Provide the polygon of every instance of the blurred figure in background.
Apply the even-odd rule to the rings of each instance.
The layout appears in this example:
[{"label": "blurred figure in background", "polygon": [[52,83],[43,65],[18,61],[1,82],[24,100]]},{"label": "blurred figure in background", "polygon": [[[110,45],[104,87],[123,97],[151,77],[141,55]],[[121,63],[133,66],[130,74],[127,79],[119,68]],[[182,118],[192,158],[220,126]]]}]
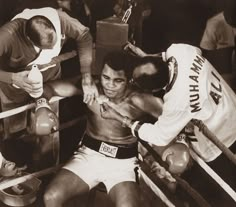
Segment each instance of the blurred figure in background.
[{"label": "blurred figure in background", "polygon": [[79,20],[82,24],[86,26],[90,26],[91,17],[91,13],[89,8],[85,1],[83,0],[57,0],[58,7],[62,10],[69,14],[70,16]]},{"label": "blurred figure in background", "polygon": [[205,30],[203,36],[201,40],[200,47],[206,50],[213,50],[225,48],[229,47],[233,47],[235,46],[236,26],[236,4],[235,0],[225,0],[225,5],[223,11],[210,18],[207,22]]},{"label": "blurred figure in background", "polygon": [[200,47],[203,49],[203,53],[222,75],[223,77],[231,87],[235,88],[235,75],[236,71],[235,58],[235,53],[236,21],[236,0],[226,0],[224,6],[223,11],[210,18],[207,22],[205,30],[200,43]]}]

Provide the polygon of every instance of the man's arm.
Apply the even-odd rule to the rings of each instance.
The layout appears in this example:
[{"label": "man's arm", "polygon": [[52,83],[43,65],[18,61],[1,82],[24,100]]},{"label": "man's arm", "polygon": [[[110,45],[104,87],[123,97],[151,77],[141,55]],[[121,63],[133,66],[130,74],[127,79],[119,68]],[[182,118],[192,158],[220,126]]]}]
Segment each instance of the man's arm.
[{"label": "man's arm", "polygon": [[133,135],[145,141],[158,146],[164,146],[169,144],[179,133],[186,125],[192,118],[191,114],[190,114],[184,110],[176,110],[166,109],[163,104],[163,109],[165,109],[162,113],[154,124],[148,123],[143,123],[138,120],[132,120],[130,117],[124,116],[117,111],[106,103],[103,103],[101,110],[101,115],[103,118],[112,119],[119,121],[122,125],[130,128]]},{"label": "man's arm", "polygon": [[[122,126],[131,128],[133,132],[133,135],[146,141],[152,144],[155,150],[162,158],[165,161],[169,164],[169,168],[170,172],[178,174],[182,173],[187,167],[189,161],[189,157],[188,146],[182,143],[172,142],[178,134],[182,128],[182,120],[177,122],[175,118],[173,123],[170,120],[175,117],[168,119],[166,123],[163,119],[158,121],[154,124],[145,123],[143,124],[137,121],[136,122],[130,119],[129,117],[121,115],[121,114],[113,109],[107,104],[103,102],[103,107],[101,107],[101,113],[102,117],[107,118],[112,118],[122,123]],[[158,164],[154,162],[153,158],[149,163],[150,165],[154,164],[153,169],[155,172],[155,168],[159,169]],[[144,158],[147,151],[140,148],[141,154]],[[141,136],[139,130],[145,130]],[[165,127],[159,127],[163,125]],[[157,173],[158,177],[160,175]],[[165,177],[165,175],[162,176]]]},{"label": "man's arm", "polygon": [[2,71],[0,67],[0,82],[1,82],[13,85],[18,87],[29,93],[29,94],[33,92],[36,93],[38,89],[38,85],[41,84],[36,80],[32,80],[28,78],[29,72],[31,71],[24,71],[15,73],[11,72],[7,72],[3,70]]},{"label": "man's arm", "polygon": [[123,50],[132,55],[140,57],[150,56],[155,57],[161,57],[162,55],[162,53],[149,54],[145,52],[140,48],[136,46],[129,42],[128,42],[123,46]]},{"label": "man's arm", "polygon": [[77,77],[65,80],[56,80],[47,82],[44,86],[43,94],[39,98],[35,98],[36,107],[35,108],[35,115],[30,118],[34,119],[30,122],[32,123],[31,130],[34,134],[42,136],[47,135],[59,129],[59,122],[58,118],[56,114],[51,107],[49,103],[49,100],[54,96],[68,97],[72,96],[76,94],[83,94],[81,87],[80,88],[78,84],[80,84],[81,80],[79,76]]},{"label": "man's arm", "polygon": [[6,24],[0,28],[0,43],[1,41],[0,48],[0,82],[3,82],[9,84],[13,84],[13,73],[11,72],[6,72],[8,68],[4,68],[7,67],[5,62],[8,58],[7,55],[11,49],[11,43],[10,45],[11,40],[11,36],[9,32],[12,26],[10,26],[12,25],[8,23]]},{"label": "man's arm", "polygon": [[63,32],[65,36],[74,39],[76,42],[77,47],[77,51],[79,55],[79,59],[81,68],[81,73],[91,73],[92,55],[92,49],[93,45],[92,41],[92,37],[90,33],[88,28],[83,25],[76,19],[69,16],[69,15],[62,11],[58,11],[59,17],[61,21],[62,32]]},{"label": "man's arm", "polygon": [[92,41],[92,37],[90,33],[88,28],[81,24],[78,20],[71,17],[64,12],[60,11],[58,11],[59,16],[61,21],[62,31],[64,31],[66,37],[72,38],[76,41],[78,54],[79,54],[80,64],[82,76],[82,85],[84,93],[84,102],[86,103],[90,103],[95,100],[94,99],[98,97],[98,91],[93,80],[91,75],[92,55],[92,50],[93,45]]},{"label": "man's arm", "polygon": [[132,103],[136,108],[140,108],[139,109],[147,114],[148,114],[157,119],[161,115],[163,106],[163,102],[162,99],[159,98],[154,96],[151,94],[141,93],[140,93],[133,95],[131,98]]},{"label": "man's arm", "polygon": [[0,43],[1,41],[0,48],[0,82],[15,85],[29,93],[37,89],[38,82],[37,81],[33,81],[28,78],[29,71],[23,71],[14,73],[9,71],[8,64],[9,58],[11,57],[11,53],[14,48],[14,41],[12,33],[16,33],[19,28],[19,26],[18,22],[14,21],[13,21],[6,24],[0,28]]},{"label": "man's arm", "polygon": [[58,80],[50,81],[45,84],[44,83],[44,88],[43,97],[49,100],[54,96],[69,97],[70,97],[77,94],[82,95],[83,93],[81,83],[81,77],[79,76],[76,77],[64,80]]},{"label": "man's arm", "polygon": [[6,72],[0,69],[0,81],[8,84],[12,84],[13,82],[13,76],[12,78],[13,74],[14,73],[8,72]]},{"label": "man's arm", "polygon": [[186,125],[192,118],[191,114],[190,114],[184,110],[177,110],[167,109],[167,106],[163,105],[163,111],[161,115],[158,119],[158,121],[153,124],[149,123],[143,123],[139,121],[135,121],[130,127],[132,132],[135,136],[140,138],[143,140],[158,146],[164,146],[169,144],[179,133]]}]

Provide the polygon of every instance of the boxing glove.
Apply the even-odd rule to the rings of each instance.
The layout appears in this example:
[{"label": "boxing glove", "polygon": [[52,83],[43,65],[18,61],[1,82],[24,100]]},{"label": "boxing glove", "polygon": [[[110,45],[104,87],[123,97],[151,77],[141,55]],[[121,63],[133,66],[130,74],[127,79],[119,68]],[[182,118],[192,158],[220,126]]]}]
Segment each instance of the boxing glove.
[{"label": "boxing glove", "polygon": [[36,100],[36,105],[34,121],[34,126],[33,126],[35,134],[38,135],[42,136],[44,135],[48,135],[53,132],[59,129],[59,123],[57,115],[54,113],[49,105],[48,100],[45,98],[41,98]]},{"label": "boxing glove", "polygon": [[179,142],[177,141],[164,150],[162,156],[162,160],[167,162],[169,166],[169,171],[174,174],[180,174],[184,172],[187,168],[188,164],[190,160],[190,155],[188,146],[182,142]]}]

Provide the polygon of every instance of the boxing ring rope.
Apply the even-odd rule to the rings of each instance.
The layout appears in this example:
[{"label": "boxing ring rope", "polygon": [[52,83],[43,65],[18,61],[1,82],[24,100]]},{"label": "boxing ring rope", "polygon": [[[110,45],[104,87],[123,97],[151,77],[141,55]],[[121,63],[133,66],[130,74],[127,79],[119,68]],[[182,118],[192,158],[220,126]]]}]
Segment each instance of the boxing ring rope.
[{"label": "boxing ring rope", "polygon": [[[191,187],[187,182],[177,176],[173,175],[173,176],[177,181],[197,202],[201,206],[209,206],[205,200],[193,189]],[[0,113],[0,119],[6,118],[15,114],[20,113],[26,110],[31,109],[35,107],[35,103],[32,103],[28,104],[3,112]],[[144,143],[142,143],[148,150],[159,163],[164,165],[164,168],[167,169],[167,163],[165,163],[158,157],[160,156],[154,153],[156,153],[150,146],[150,148]],[[51,98],[50,103],[52,103],[58,101],[65,98],[66,97],[58,97],[56,96]],[[25,178],[21,179],[23,180],[17,178],[16,182],[18,182],[22,181],[23,183]],[[8,187],[7,181],[5,182],[3,186],[4,187],[3,190],[7,185]],[[58,130],[62,130],[62,128],[67,128],[63,126]],[[14,182],[12,181],[10,186],[14,185]],[[67,124],[67,127],[73,125],[71,124]],[[78,118],[78,120],[81,120],[83,118]],[[52,171],[48,170],[50,171],[45,171],[49,173]],[[1,182],[0,184],[0,190],[1,188]],[[44,170],[42,173],[44,174]],[[53,168],[50,169],[53,170]],[[40,172],[39,175],[41,174]]]},{"label": "boxing ring rope", "polygon": [[[40,177],[54,172],[61,168],[63,165],[64,164],[60,164],[46,169],[26,175],[1,182],[0,183],[0,190],[2,190],[24,182],[33,178],[34,177]],[[73,126],[80,122],[80,121],[85,120],[85,117],[87,116],[80,116],[80,117],[69,121],[60,125],[59,129],[52,132],[52,134],[65,129]],[[57,99],[53,100],[56,101]]]},{"label": "boxing ring rope", "polygon": [[[1,190],[17,185],[32,179],[33,178],[37,177],[41,177],[48,174],[54,173],[61,168],[64,164],[62,164],[49,168],[26,175],[20,177],[14,178],[10,180],[6,180],[0,183],[0,190]],[[175,207],[175,206],[165,195],[155,184],[140,168],[139,172],[144,181],[157,196],[169,207]]]},{"label": "boxing ring rope", "polygon": [[[202,160],[192,151],[191,150],[191,154],[194,160],[216,181],[217,181],[221,182],[219,183],[230,196],[236,201],[236,194],[230,187],[227,183],[226,183]],[[50,168],[24,176],[15,179],[6,181],[7,182],[0,183],[0,190],[26,181],[26,179],[30,179],[34,176],[42,176],[53,172],[58,169],[61,165]],[[174,175],[172,175],[183,188],[184,189],[198,202],[200,206],[209,206],[205,200],[193,189],[191,187],[188,183],[178,176]],[[3,119],[8,117],[25,111],[31,109],[35,107],[35,103],[31,103],[6,111],[0,113],[0,119]],[[167,202],[166,204],[171,206],[173,205],[167,198],[162,195],[164,193],[160,193],[159,194],[160,190],[157,186],[153,188],[153,182],[149,179],[145,179],[146,177],[141,172],[142,176],[145,180],[146,184],[152,189],[155,194],[159,196],[161,200],[165,200],[162,202]],[[167,163],[163,162],[157,154],[151,147],[146,144],[142,142],[141,142],[148,150],[152,155],[155,159],[157,161],[166,169],[167,169]],[[61,125],[59,131],[63,129],[74,125],[85,117],[81,117]],[[48,102],[52,103],[63,99],[66,97],[61,97],[55,96]]]},{"label": "boxing ring rope", "polygon": [[199,164],[201,168],[205,170],[208,174],[209,175],[220,185],[223,190],[229,194],[227,195],[230,195],[232,199],[236,202],[236,193],[223,179],[208,166],[194,151],[190,149],[190,153],[193,159]]},{"label": "boxing ring rope", "polygon": [[[34,108],[36,105],[36,103],[31,103],[24,105],[16,108],[5,111],[0,113],[0,119],[2,119],[15,115],[30,109]],[[51,98],[49,102],[50,103],[52,103],[63,99],[67,97],[63,97],[55,96]]]},{"label": "boxing ring rope", "polygon": [[[49,63],[45,64],[37,64],[38,67],[40,71],[44,71],[50,68],[55,66],[58,63],[65,61],[74,57],[78,54],[77,53],[75,50],[71,50],[73,51],[67,52],[65,53],[53,58],[52,59]],[[35,103],[31,103],[20,107],[18,107],[14,109],[3,112],[0,113],[0,119],[6,118],[13,115],[23,112],[29,109],[31,109],[35,107]],[[53,97],[50,101],[50,103],[52,103],[60,100],[64,98],[65,97]],[[31,65],[29,66],[27,66],[27,68],[31,67]]]},{"label": "boxing ring rope", "polygon": [[0,185],[0,190],[1,190],[17,185],[32,179],[32,178],[39,177],[50,174],[57,171],[58,170],[62,167],[62,164],[55,166],[39,171],[26,175],[15,178],[9,179],[1,182]]},{"label": "boxing ring rope", "polygon": [[155,150],[146,142],[142,140],[139,140],[139,141],[148,151],[153,157],[161,166],[165,168],[166,171],[168,171],[181,187],[195,200],[199,206],[206,207],[210,207],[210,206],[206,200],[193,188],[190,186],[188,182],[187,182],[179,176],[171,173],[168,170],[168,164],[162,160]]},{"label": "boxing ring rope", "polygon": [[[0,183],[0,190],[1,190],[14,186],[32,179],[32,178],[36,177],[40,177],[44,176],[48,174],[54,173],[60,169],[64,164],[60,164],[55,166],[32,173],[28,175],[21,176],[16,178],[6,180]],[[141,176],[148,187],[153,191],[155,195],[159,197],[162,201],[164,203],[169,207],[175,207],[175,206],[165,195],[151,179],[140,169],[139,171]],[[35,107],[35,103],[31,103],[17,108],[0,113],[0,118],[5,118],[16,114]],[[73,126],[80,121],[85,119],[85,115],[81,117],[77,118],[62,124],[61,125],[59,129],[53,132],[54,133],[70,127]],[[54,97],[50,100],[50,104],[51,103],[61,100],[65,97]]]},{"label": "boxing ring rope", "polygon": [[[54,173],[60,169],[63,165],[64,164],[62,164],[49,168],[26,175],[20,177],[14,178],[10,180],[6,180],[0,183],[0,190],[4,190],[5,189],[22,183],[32,179],[33,178],[37,177],[41,177],[48,174]],[[144,181],[150,188],[162,201],[164,203],[169,207],[175,207],[175,206],[165,195],[155,184],[140,168],[140,174]]]},{"label": "boxing ring rope", "polygon": [[[53,58],[52,59],[49,63],[45,64],[37,64],[38,67],[40,71],[44,71],[50,68],[55,66],[56,64],[72,58],[76,56],[77,54],[78,53],[74,50],[72,50],[72,51],[64,53],[60,55]],[[30,66],[32,65],[28,66],[28,67],[32,67]]]},{"label": "boxing ring rope", "polygon": [[193,124],[198,127],[201,132],[211,141],[226,155],[226,157],[236,165],[236,156],[232,153],[230,149],[229,149],[215,136],[201,120],[193,119],[192,120]]},{"label": "boxing ring rope", "polygon": [[[193,122],[205,136],[209,138],[235,165],[236,163],[236,158],[234,154],[222,143],[219,140],[204,124],[202,121],[193,119]],[[198,155],[191,150],[191,154],[193,158],[217,183],[236,201],[236,194],[229,185],[222,180]],[[10,187],[14,185],[19,184],[35,177],[42,176],[54,172],[59,169],[62,165],[58,165],[53,167],[42,170],[31,174],[5,181],[0,184],[0,190]],[[196,201],[200,206],[209,206],[209,204],[184,180],[178,176],[172,175],[176,180]],[[141,175],[146,183],[153,191],[166,205],[171,207],[174,206],[166,197],[161,191],[145,173],[141,171]],[[58,63],[74,57],[78,54],[75,50],[70,52],[66,53],[52,59],[50,63],[42,65],[38,65],[40,70],[43,71],[48,69],[54,65]],[[30,103],[7,111],[5,111],[0,113],[0,120],[20,113],[35,107],[35,103]],[[167,170],[167,164],[162,161],[157,153],[148,145],[144,143],[144,145],[152,155],[156,161],[157,161]],[[59,130],[66,128],[75,124],[79,121],[85,117],[81,117],[71,121],[61,126]],[[62,97],[54,96],[49,102],[51,103],[59,101],[67,97]]]},{"label": "boxing ring rope", "polygon": [[140,175],[143,179],[144,181],[155,194],[156,195],[169,207],[175,207],[175,206],[158,187],[144,172],[140,169],[139,171]]},{"label": "boxing ring rope", "polygon": [[[60,164],[46,169],[27,175],[26,175],[1,182],[0,185],[0,190],[2,190],[13,186],[24,182],[33,178],[34,177],[39,177],[52,173],[56,172],[63,164]],[[144,181],[157,196],[169,207],[173,207],[174,206],[164,194],[146,174],[142,171],[140,173]],[[6,111],[0,113],[0,119],[3,119],[8,117],[25,111],[31,109],[35,107],[35,103],[31,103]],[[58,130],[53,132],[54,133],[56,132],[72,126],[74,125],[85,118],[85,116],[84,116],[77,118],[62,124],[61,125]],[[48,102],[52,103],[63,99],[66,97],[61,97],[55,96]]]},{"label": "boxing ring rope", "polygon": [[[211,178],[215,180],[224,191],[236,202],[236,193],[220,176],[213,170],[191,149],[190,148],[190,152],[191,156],[198,164]],[[155,159],[157,161],[166,169],[168,168],[167,163],[163,162],[160,158],[158,154],[146,143],[145,142],[141,142],[148,150],[152,155]],[[187,184],[188,186],[187,182],[186,182],[178,176],[174,175],[172,175],[177,181],[181,183],[181,186],[183,185],[183,186]],[[201,199],[196,193],[193,197],[193,195],[194,194],[190,193],[193,198],[194,198],[195,196],[196,200]],[[209,131],[211,131],[201,122],[200,122],[203,127]],[[226,147],[219,141],[216,142],[220,142],[220,147],[218,148],[222,149],[223,148],[219,148],[223,145],[225,149]],[[188,192],[188,189],[192,189],[187,186],[186,186],[184,187]],[[231,153],[229,154],[234,154],[227,148]],[[216,139],[215,137],[212,139]],[[183,181],[186,183],[182,183]],[[198,122],[200,121],[198,120],[197,120]],[[208,133],[204,134],[205,135]]]},{"label": "boxing ring rope", "polygon": [[[233,154],[230,149],[229,149],[215,136],[201,120],[193,119],[192,120],[193,124],[198,127],[201,132],[212,142],[224,153],[226,157],[236,165],[236,155]],[[223,179],[216,174],[197,154],[192,150],[191,149],[190,153],[193,159],[209,174],[224,190],[236,201],[236,194],[234,190],[226,183],[225,183]],[[126,52],[130,52],[133,54],[137,56],[141,56],[140,55],[137,49],[138,48],[131,48],[127,47],[126,50],[129,50]],[[159,156],[155,156],[155,160],[156,158],[158,162],[163,164],[165,168],[167,167],[166,163],[163,163]],[[150,150],[152,149],[150,146]]]}]

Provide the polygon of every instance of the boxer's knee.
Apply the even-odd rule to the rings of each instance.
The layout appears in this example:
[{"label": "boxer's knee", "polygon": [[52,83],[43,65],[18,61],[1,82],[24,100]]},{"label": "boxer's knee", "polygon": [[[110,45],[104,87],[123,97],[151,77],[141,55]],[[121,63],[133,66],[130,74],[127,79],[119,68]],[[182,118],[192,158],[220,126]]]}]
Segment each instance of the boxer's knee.
[{"label": "boxer's knee", "polygon": [[45,207],[52,207],[56,206],[58,207],[62,205],[64,201],[64,193],[56,186],[51,186],[51,187],[49,186],[46,190],[43,197],[44,201]]}]

